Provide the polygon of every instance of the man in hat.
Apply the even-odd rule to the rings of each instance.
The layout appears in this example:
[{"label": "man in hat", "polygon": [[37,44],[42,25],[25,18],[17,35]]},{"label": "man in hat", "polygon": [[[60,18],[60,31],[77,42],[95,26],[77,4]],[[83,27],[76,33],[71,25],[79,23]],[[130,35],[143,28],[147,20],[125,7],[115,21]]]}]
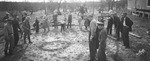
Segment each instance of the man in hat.
[{"label": "man in hat", "polygon": [[10,14],[8,12],[4,13],[6,14],[4,18],[2,20],[4,21],[8,19]]},{"label": "man in hat", "polygon": [[89,16],[86,16],[84,24],[86,30],[88,30],[88,29],[90,25],[90,21],[91,21]]},{"label": "man in hat", "polygon": [[98,28],[96,35],[97,33],[97,37],[98,41],[96,42],[97,44],[97,48],[98,50],[97,55],[98,61],[106,61],[106,56],[105,52],[106,44],[107,35],[107,31],[108,30],[104,29],[104,23],[100,22],[102,23],[98,23],[98,27],[97,30]]},{"label": "man in hat", "polygon": [[127,17],[127,13],[123,13],[123,15],[121,19],[121,27],[122,25],[121,29],[122,35],[123,43],[126,48],[130,48],[129,41],[129,32],[132,31],[132,27],[133,23],[130,19],[130,18]]},{"label": "man in hat", "polygon": [[36,33],[39,33],[39,21],[37,17],[36,18],[35,23],[33,25],[34,29],[35,27]]},{"label": "man in hat", "polygon": [[[4,18],[3,17],[4,25],[4,34],[5,40],[6,42],[4,51],[6,56],[10,54],[11,55],[12,55],[14,46],[14,42],[13,33],[12,21],[9,19],[9,15],[8,12]],[[9,50],[9,51],[8,52],[8,50]]]},{"label": "man in hat", "polygon": [[56,29],[58,29],[58,23],[57,25],[58,22],[57,17],[58,17],[57,13],[54,13],[53,17],[54,23],[55,30]]},{"label": "man in hat", "polygon": [[26,11],[22,16],[22,21],[23,23],[27,15]]},{"label": "man in hat", "polygon": [[107,31],[107,33],[111,35],[112,33],[112,28],[114,21],[113,17],[111,15],[108,20]]},{"label": "man in hat", "polygon": [[[96,48],[96,40],[97,42],[96,36],[97,22],[97,20],[95,18],[90,22],[90,27],[89,38],[89,42],[90,56],[90,61],[94,61],[95,60]],[[89,17],[93,18],[92,16]]]},{"label": "man in hat", "polygon": [[113,15],[114,21],[115,31],[117,39],[118,40],[120,40],[120,36],[121,28],[121,23],[120,19],[115,12]]},{"label": "man in hat", "polygon": [[[19,21],[18,23],[19,19],[18,16],[15,16],[15,18],[12,22],[14,34],[14,38],[15,44],[13,45],[17,46],[19,39],[19,33],[18,33],[20,29],[21,32],[21,29],[19,25]],[[19,29],[19,30],[18,31],[18,29]]]},{"label": "man in hat", "polygon": [[71,29],[72,18],[72,14],[70,13],[69,13],[68,18],[68,23],[67,28],[70,26]]},{"label": "man in hat", "polygon": [[27,16],[24,21],[22,27],[23,27],[24,37],[24,43],[26,43],[26,36],[28,36],[29,43],[32,43],[30,37],[31,34],[30,29],[30,25],[29,20],[32,18],[29,16]]}]

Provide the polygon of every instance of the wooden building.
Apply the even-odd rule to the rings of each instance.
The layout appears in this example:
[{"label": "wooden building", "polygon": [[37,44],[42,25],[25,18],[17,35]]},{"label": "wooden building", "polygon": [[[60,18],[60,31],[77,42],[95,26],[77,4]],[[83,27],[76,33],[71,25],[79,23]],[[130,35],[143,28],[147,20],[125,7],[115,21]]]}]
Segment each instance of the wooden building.
[{"label": "wooden building", "polygon": [[128,0],[128,7],[127,7],[131,12],[143,17],[148,17],[150,20],[150,0]]}]

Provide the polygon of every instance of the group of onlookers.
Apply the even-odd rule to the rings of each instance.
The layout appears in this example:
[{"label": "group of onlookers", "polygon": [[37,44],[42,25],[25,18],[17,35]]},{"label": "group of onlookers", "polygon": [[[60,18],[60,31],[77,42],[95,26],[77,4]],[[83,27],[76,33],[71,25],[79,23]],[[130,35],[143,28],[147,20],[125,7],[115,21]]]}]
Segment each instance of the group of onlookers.
[{"label": "group of onlookers", "polygon": [[[88,20],[90,20],[90,24],[89,28],[90,26],[89,39],[89,43],[90,57],[90,61],[95,61],[97,56],[97,60],[100,61],[106,61],[106,56],[105,52],[106,44],[107,34],[110,35],[112,35],[112,29],[115,31],[114,34],[115,32],[115,36],[117,39],[115,40],[120,41],[121,39],[123,40],[123,44],[125,47],[126,48],[130,48],[129,41],[129,32],[132,31],[132,27],[133,23],[131,19],[128,16],[127,18],[127,13],[123,13],[121,18],[119,17],[118,17],[117,13],[111,13],[110,15],[107,23],[105,23],[106,20],[104,20],[103,16],[99,15],[91,15],[87,18],[91,18]],[[105,29],[104,26],[105,25],[107,24],[107,26]],[[114,30],[113,28],[113,24],[114,26]]]},{"label": "group of onlookers", "polygon": [[[26,13],[28,12],[23,13],[22,19],[20,19],[18,15],[6,12],[6,14],[0,22],[1,22],[1,25],[3,25],[4,32],[3,35],[4,33],[4,38],[6,42],[4,51],[6,56],[14,54],[13,53],[13,51],[15,47],[18,47],[19,38],[20,40],[23,36],[23,38],[25,44],[27,43],[26,38],[28,39],[29,43],[32,43],[30,37],[32,28],[31,30],[31,28],[30,21],[31,23],[30,19],[31,20],[30,14]],[[60,13],[62,14],[55,14],[53,15],[51,21],[52,19],[54,24],[53,25],[57,30],[59,25],[61,26],[61,32],[65,31],[65,27],[67,23],[67,28],[71,27],[69,28],[71,28],[72,24],[72,15],[71,13],[67,14],[64,12]],[[50,23],[48,17],[47,19],[47,15],[42,17],[45,19],[41,21],[43,22],[41,23],[38,18],[37,16],[33,25],[34,28],[37,34],[38,32],[39,34],[40,28],[43,28],[45,33],[46,29],[48,29],[48,31],[50,31],[49,27]],[[21,22],[19,21],[22,20]]]},{"label": "group of onlookers", "polygon": [[115,35],[118,41],[122,39],[120,38],[122,38],[124,46],[127,48],[130,48],[129,43],[129,32],[132,31],[132,27],[133,23],[131,19],[128,17],[127,18],[127,13],[123,13],[122,17],[120,19],[117,15],[117,13],[112,13],[114,14],[111,14],[109,21],[108,19],[107,33],[111,35],[112,35],[112,28],[113,24],[114,26]]},{"label": "group of onlookers", "polygon": [[6,12],[6,14],[0,22],[1,22],[2,25],[3,23],[3,28],[4,34],[3,32],[4,36],[4,39],[6,43],[5,42],[5,47],[4,52],[6,56],[8,55],[12,55],[13,53],[14,48],[18,46],[19,38],[20,40],[19,33],[23,35],[24,35],[24,41],[26,44],[26,36],[28,36],[29,42],[30,43],[32,43],[30,39],[30,34],[31,34],[30,30],[30,26],[29,21],[31,19],[29,15],[26,13],[25,13],[22,22],[23,20],[22,25],[22,27],[20,27],[19,20],[20,22],[19,16],[15,14]]}]

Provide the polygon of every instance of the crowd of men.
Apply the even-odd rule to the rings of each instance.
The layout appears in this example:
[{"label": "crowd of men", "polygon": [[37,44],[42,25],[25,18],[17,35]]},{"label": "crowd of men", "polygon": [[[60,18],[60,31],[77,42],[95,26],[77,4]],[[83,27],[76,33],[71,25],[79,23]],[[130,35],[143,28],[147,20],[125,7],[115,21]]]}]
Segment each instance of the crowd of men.
[{"label": "crowd of men", "polygon": [[[104,28],[105,22],[104,17],[100,15],[94,15],[92,14],[88,15],[84,13],[87,11],[83,7],[81,7],[81,13],[82,14],[78,16],[79,28],[82,29],[81,21],[85,20],[84,25],[86,30],[90,29],[89,30],[89,43],[90,57],[90,61],[95,61],[97,56],[97,60],[100,61],[106,61],[106,56],[105,52],[106,44],[107,34],[112,35],[112,27],[114,24],[115,30],[114,28],[116,35],[115,33],[118,42],[121,38],[122,38],[124,46],[127,48],[130,48],[129,41],[129,32],[132,31],[132,27],[133,23],[130,19],[130,18],[127,17],[127,13],[123,13],[122,17],[120,19],[117,15],[117,13],[113,13],[109,15],[108,24],[107,23],[107,28]],[[26,38],[28,38],[28,42],[31,43],[32,43],[31,38],[30,40],[31,30],[30,22],[31,18],[29,14],[25,13],[24,14],[22,18],[22,26],[20,27],[19,23],[19,19],[18,15],[14,15],[7,12],[5,17],[0,21],[4,23],[4,34],[6,43],[5,45],[5,49],[4,51],[6,56],[8,55],[12,55],[13,53],[13,49],[18,46],[19,39],[19,31],[21,35],[21,38],[23,34],[23,39],[25,44],[27,43],[26,40]],[[67,24],[67,28],[71,28],[72,24],[72,16],[71,12],[67,13],[66,12],[62,12],[58,14],[58,12],[57,12],[52,15],[53,20],[53,25],[55,29],[58,29],[58,25],[62,26],[61,27],[61,32],[64,32],[66,28],[65,29],[66,25]],[[47,14],[44,18],[43,22],[41,23],[42,27],[44,30],[45,33],[47,28],[49,32],[50,31],[49,27],[50,25],[49,20],[50,19],[46,18]],[[38,18],[36,18],[34,23],[33,26],[35,29],[36,33],[39,33],[40,28],[40,22]],[[101,12],[98,13],[101,14]],[[83,10],[84,10],[86,11],[82,11]],[[65,22],[67,21],[67,23]]]},{"label": "crowd of men", "polygon": [[[123,13],[122,17],[120,19],[117,15],[117,13],[113,12],[115,13],[111,13],[109,16],[107,27],[108,28],[104,28],[105,21],[102,16],[95,16],[97,17],[90,16],[92,17],[93,17],[93,18],[90,23],[90,27],[89,40],[90,56],[90,61],[94,61],[96,60],[96,56],[97,56],[97,60],[100,61],[106,61],[106,56],[105,52],[106,44],[107,35],[112,35],[113,37],[112,32],[112,28],[114,24],[115,37],[117,38],[116,41],[120,41],[122,37],[123,43],[123,44],[127,49],[130,48],[129,39],[129,32],[132,31],[132,27],[133,23],[130,19],[131,18],[127,17],[127,13]],[[98,20],[97,18],[98,17]]]},{"label": "crowd of men", "polygon": [[[29,43],[33,43],[32,42],[30,38],[31,33],[32,35],[31,30],[32,30],[31,27],[32,27],[30,21],[31,23],[31,18],[29,13],[25,12],[23,13],[22,18],[21,20],[18,15],[13,13],[6,12],[6,14],[0,22],[4,29],[4,38],[6,42],[4,51],[5,55],[6,56],[13,55],[14,51],[13,50],[17,47],[18,47],[19,38],[20,40],[23,36],[24,44],[28,43],[26,42],[28,41]],[[53,24],[54,22],[53,27],[54,25],[55,29],[58,29],[58,25],[62,26],[61,27],[61,32],[65,31],[66,21],[68,22],[67,24],[67,28],[71,28],[72,22],[72,15],[71,13],[67,13],[67,14],[64,12],[63,12],[60,14],[54,13],[53,17],[52,15]],[[37,16],[34,23],[33,22],[33,27],[36,33],[39,33],[41,27],[42,28],[44,29],[44,32],[48,31],[46,30],[50,31],[49,26],[50,26],[50,22],[48,18],[47,19],[47,15],[46,15],[42,17],[44,18],[43,19],[41,23],[38,18]],[[22,22],[19,21],[22,20]],[[27,38],[28,40],[25,39]],[[20,36],[22,37],[19,37]]]}]

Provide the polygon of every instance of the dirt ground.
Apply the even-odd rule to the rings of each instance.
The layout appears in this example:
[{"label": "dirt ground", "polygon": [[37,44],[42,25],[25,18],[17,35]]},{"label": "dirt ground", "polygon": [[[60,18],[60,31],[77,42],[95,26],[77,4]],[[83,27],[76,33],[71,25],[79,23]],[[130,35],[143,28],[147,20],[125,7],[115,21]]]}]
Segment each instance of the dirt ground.
[{"label": "dirt ground", "polygon": [[[43,33],[43,29],[41,29],[39,34],[34,34],[35,32],[33,31],[31,36],[32,44],[23,44],[23,40],[21,39],[19,44],[21,44],[19,47],[15,48],[15,53],[13,56],[9,57],[2,57],[0,60],[1,61],[86,61],[89,59],[89,55],[88,38],[88,32],[86,31],[81,31],[78,26],[74,26],[70,29],[66,29],[66,31],[64,32],[60,32],[60,26],[58,30],[57,30],[52,27],[50,27],[50,32]],[[136,53],[138,53],[138,51],[144,48],[146,51],[147,52],[149,51],[148,47],[144,47],[146,46],[149,46],[149,37],[146,33],[146,30],[149,28],[150,22],[148,19],[138,17],[131,15],[129,15],[129,16],[134,23],[133,28],[133,33],[137,34],[143,37],[142,39],[139,39],[133,36],[130,37],[130,41],[131,49],[125,49],[122,43],[122,41],[116,41],[112,39],[114,38],[108,37],[107,40],[107,45],[106,49],[107,61],[144,61],[143,58],[144,57],[149,55],[149,53],[141,54],[141,56],[137,56]],[[33,14],[32,17],[33,18],[31,22],[34,22],[36,16],[43,16],[42,11],[41,11]],[[78,21],[75,19],[73,19],[73,24],[77,24]],[[140,44],[140,48],[139,46]],[[117,51],[117,55],[116,53]],[[39,15],[40,14],[42,15]]]}]

